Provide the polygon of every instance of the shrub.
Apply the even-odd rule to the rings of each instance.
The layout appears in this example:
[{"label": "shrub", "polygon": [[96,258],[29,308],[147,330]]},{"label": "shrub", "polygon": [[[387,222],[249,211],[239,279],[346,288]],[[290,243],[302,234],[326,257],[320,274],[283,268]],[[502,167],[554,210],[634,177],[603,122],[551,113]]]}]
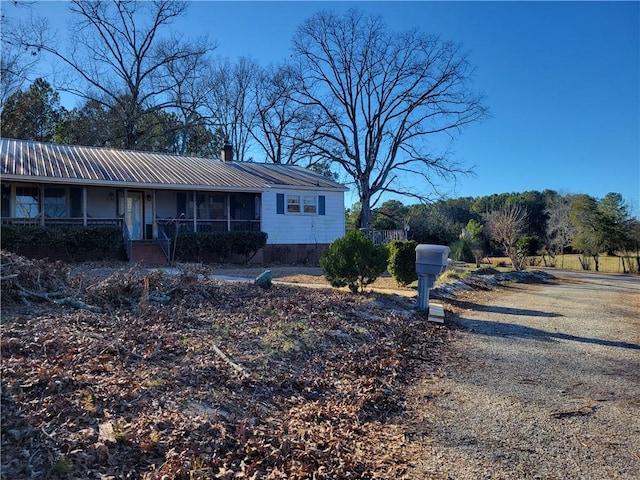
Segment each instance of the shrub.
[{"label": "shrub", "polygon": [[121,228],[113,226],[79,226],[57,227],[9,225],[2,225],[2,248],[15,252],[38,258],[48,257],[67,261],[84,260],[110,260],[119,258],[123,250],[123,241]]},{"label": "shrub", "polygon": [[388,249],[382,245],[376,245],[357,229],[349,232],[343,237],[333,242],[328,249],[324,251],[320,259],[320,263],[326,279],[334,287],[348,286],[353,293],[364,292],[365,287],[373,282],[386,270],[388,258]]},{"label": "shrub", "polygon": [[416,268],[416,248],[419,244],[414,240],[406,241],[394,240],[388,244],[389,254],[389,259],[387,269],[399,285],[405,286],[410,284],[418,279]]},{"label": "shrub", "polygon": [[471,263],[476,261],[473,251],[474,242],[468,237],[464,237],[457,240],[451,244],[451,258],[456,261],[459,261],[467,263]]},{"label": "shrub", "polygon": [[258,251],[266,245],[267,235],[265,232],[230,232],[231,248],[231,252],[240,255],[244,257],[244,262],[248,263]]},{"label": "shrub", "polygon": [[267,236],[266,232],[224,232],[206,233],[202,233],[180,233],[177,238],[175,247],[176,251],[175,255],[177,260],[184,262],[201,262],[212,257],[217,259],[222,262],[228,258],[230,254],[241,255],[246,263],[266,244]]}]

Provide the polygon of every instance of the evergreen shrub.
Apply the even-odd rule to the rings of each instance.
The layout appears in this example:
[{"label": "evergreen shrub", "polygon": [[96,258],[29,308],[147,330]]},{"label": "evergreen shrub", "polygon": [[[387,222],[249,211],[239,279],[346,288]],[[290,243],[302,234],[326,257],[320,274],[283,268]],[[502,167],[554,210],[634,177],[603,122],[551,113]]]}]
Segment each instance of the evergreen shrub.
[{"label": "evergreen shrub", "polygon": [[330,284],[335,287],[348,286],[353,293],[364,292],[367,285],[372,283],[387,269],[388,251],[384,245],[376,245],[360,231],[352,230],[343,237],[334,241],[328,249],[324,251],[320,259],[320,263],[325,277]]},{"label": "evergreen shrub", "polygon": [[387,269],[399,285],[405,286],[417,281],[418,277],[416,270],[416,249],[418,242],[414,240],[404,241],[394,240],[388,244],[389,258]]}]

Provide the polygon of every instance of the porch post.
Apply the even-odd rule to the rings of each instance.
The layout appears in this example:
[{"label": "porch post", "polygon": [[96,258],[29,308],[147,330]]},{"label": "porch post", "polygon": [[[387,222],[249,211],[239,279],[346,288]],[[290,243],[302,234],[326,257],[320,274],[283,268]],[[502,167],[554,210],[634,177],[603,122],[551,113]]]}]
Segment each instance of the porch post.
[{"label": "porch post", "polygon": [[231,216],[230,199],[230,195],[228,192],[226,195],[226,209],[227,227],[227,231],[231,233]]},{"label": "porch post", "polygon": [[88,223],[87,218],[87,187],[83,185],[82,190],[82,201],[83,221],[83,226],[85,226],[86,227]]},{"label": "porch post", "polygon": [[196,233],[197,231],[197,213],[196,194],[196,190],[192,191],[193,214],[193,232]]},{"label": "porch post", "polygon": [[156,211],[156,192],[155,188],[152,192],[152,236],[155,240],[157,237],[157,232]]},{"label": "porch post", "polygon": [[45,210],[44,190],[44,186],[41,184],[38,185],[39,197],[39,207],[40,225],[43,226],[45,225],[45,213],[44,208]]}]

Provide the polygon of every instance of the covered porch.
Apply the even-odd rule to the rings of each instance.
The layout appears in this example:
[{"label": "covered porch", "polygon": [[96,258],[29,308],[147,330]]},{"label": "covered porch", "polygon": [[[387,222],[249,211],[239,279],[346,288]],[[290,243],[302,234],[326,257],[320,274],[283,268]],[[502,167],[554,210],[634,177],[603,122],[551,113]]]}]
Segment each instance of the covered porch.
[{"label": "covered porch", "polygon": [[37,225],[54,228],[59,227],[108,225],[121,227],[128,254],[131,259],[131,242],[155,240],[168,255],[170,240],[174,234],[180,232],[206,232],[261,231],[261,192],[249,192],[126,188],[118,188],[88,185],[31,183],[23,182],[1,182],[1,224],[28,225]]}]

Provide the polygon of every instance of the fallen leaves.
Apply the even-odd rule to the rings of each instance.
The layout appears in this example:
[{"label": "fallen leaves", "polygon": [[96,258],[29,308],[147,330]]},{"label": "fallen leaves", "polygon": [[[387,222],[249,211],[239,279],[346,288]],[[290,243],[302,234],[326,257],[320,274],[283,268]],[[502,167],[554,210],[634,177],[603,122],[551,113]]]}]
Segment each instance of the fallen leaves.
[{"label": "fallen leaves", "polygon": [[[12,314],[13,321],[2,324],[2,475],[8,478],[243,478],[247,479],[402,478],[408,461],[404,452],[405,433],[396,421],[403,412],[403,392],[417,363],[429,362],[438,369],[437,352],[444,344],[448,331],[405,312],[389,311],[376,302],[333,290],[307,289],[275,285],[267,291],[248,284],[218,282],[193,274],[173,275],[134,269],[120,272],[80,288],[85,280],[68,278],[54,285],[57,290],[74,287],[79,300],[102,307],[102,313],[49,304],[27,315]],[[163,295],[163,302],[149,300],[150,294]],[[13,306],[3,304],[4,314]],[[39,263],[40,270],[52,267]],[[18,267],[11,274],[22,275]]]}]

